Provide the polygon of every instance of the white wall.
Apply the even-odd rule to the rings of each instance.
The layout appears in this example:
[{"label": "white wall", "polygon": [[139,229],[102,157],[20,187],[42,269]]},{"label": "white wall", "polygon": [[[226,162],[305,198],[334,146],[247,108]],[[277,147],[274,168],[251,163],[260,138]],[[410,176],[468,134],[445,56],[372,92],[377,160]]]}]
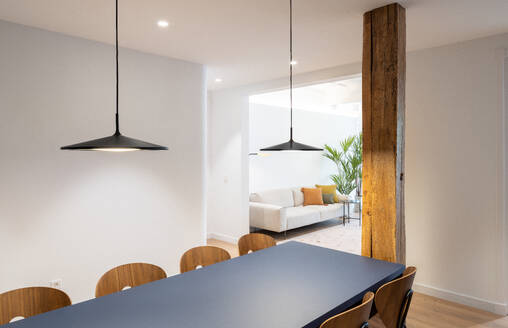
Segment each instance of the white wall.
[{"label": "white wall", "polygon": [[249,224],[245,219],[248,215],[248,168],[248,135],[242,132],[247,130],[248,118],[248,97],[241,92],[235,93],[217,91],[209,94],[208,127],[208,162],[207,205],[207,227],[208,237],[215,238],[235,243],[238,237],[249,232]]},{"label": "white wall", "polygon": [[407,71],[406,187],[407,262],[418,266],[417,282],[421,290],[438,296],[446,295],[492,311],[507,313],[505,289],[506,274],[503,270],[505,258],[504,252],[506,228],[503,207],[507,200],[503,191],[504,169],[502,160],[506,138],[503,132],[502,56],[498,56],[500,48],[508,48],[508,34],[412,53],[408,56]]},{"label": "white wall", "polygon": [[[502,35],[442,47],[409,53],[407,67],[406,194],[407,264],[417,265],[416,288],[430,294],[504,314],[508,313],[506,305],[508,296],[506,265],[508,261],[507,251],[506,176],[506,154],[507,150],[506,127],[506,115],[503,111],[502,98],[503,49],[508,48],[508,35]],[[258,91],[280,88],[285,80],[277,80],[258,85],[219,91],[231,99],[237,97],[238,103],[231,102],[218,110],[225,116],[246,110],[245,97]],[[361,63],[297,76],[296,81],[307,83],[361,72]],[[240,166],[242,149],[237,147],[232,157],[220,159],[221,163]],[[210,131],[210,138],[214,138],[216,131],[224,131],[222,121],[217,120]],[[222,220],[225,227],[229,219],[212,216],[210,220]],[[243,212],[244,216],[234,220],[242,220],[248,225],[248,214]],[[239,121],[229,120],[226,125],[239,125]],[[247,135],[248,129],[235,135]],[[233,197],[224,192],[223,198]],[[227,136],[221,133],[221,138],[228,140]],[[248,170],[248,166],[243,166],[241,170]],[[247,200],[247,191],[242,198]]]},{"label": "white wall", "polygon": [[93,297],[96,282],[103,273],[117,265],[134,261],[142,261],[158,264],[170,274],[178,273],[179,257],[186,249],[204,243],[204,132],[205,105],[204,69],[201,65],[120,49],[120,102],[121,128],[125,135],[168,146],[170,151],[117,153],[60,151],[60,146],[113,134],[114,123],[114,50],[112,46],[35,29],[0,21],[0,186],[0,292],[30,285],[47,285],[51,279],[63,278],[63,288],[75,302]]},{"label": "white wall", "polygon": [[[503,263],[502,273],[501,278],[504,283],[505,294],[504,303],[508,305],[508,202],[506,199],[508,196],[508,48],[498,50],[498,57],[504,57],[504,75],[503,80],[505,97],[504,98],[504,109],[502,122],[503,126],[502,131],[502,140],[504,140],[504,151],[501,152],[501,158],[504,164],[501,169],[504,183],[503,189],[501,193],[501,199],[504,198],[501,202],[502,208],[500,212],[502,218],[503,216],[505,221],[501,225],[500,229],[505,232],[502,236],[505,246],[503,247],[505,260]],[[502,277],[504,272],[504,278]]]},{"label": "white wall", "polygon": [[[284,188],[298,186],[313,186],[317,184],[331,184],[330,174],[337,174],[337,168],[331,161],[323,156],[323,152],[267,152],[260,156],[250,156],[249,177],[249,188],[250,192],[279,188]],[[361,130],[361,117],[353,117],[306,110],[295,109],[293,117],[294,127],[294,137],[296,141],[316,147],[323,147],[326,143],[334,147],[339,147],[339,142],[349,136],[358,134]],[[289,124],[290,116],[288,108],[277,107],[260,104],[251,103],[249,113],[250,153],[258,152],[261,148],[281,143],[289,140]]]}]

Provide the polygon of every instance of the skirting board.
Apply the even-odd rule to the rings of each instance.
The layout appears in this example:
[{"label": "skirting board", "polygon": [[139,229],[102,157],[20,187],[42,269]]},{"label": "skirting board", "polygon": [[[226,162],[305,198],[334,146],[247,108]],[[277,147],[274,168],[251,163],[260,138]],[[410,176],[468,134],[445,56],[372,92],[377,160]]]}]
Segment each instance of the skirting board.
[{"label": "skirting board", "polygon": [[218,233],[208,232],[207,234],[207,238],[210,239],[215,239],[233,244],[237,244],[239,238],[226,235]]},{"label": "skirting board", "polygon": [[413,289],[417,292],[449,301],[469,306],[504,316],[508,315],[508,304],[497,303],[482,299],[458,293],[429,286],[423,284],[415,283]]}]

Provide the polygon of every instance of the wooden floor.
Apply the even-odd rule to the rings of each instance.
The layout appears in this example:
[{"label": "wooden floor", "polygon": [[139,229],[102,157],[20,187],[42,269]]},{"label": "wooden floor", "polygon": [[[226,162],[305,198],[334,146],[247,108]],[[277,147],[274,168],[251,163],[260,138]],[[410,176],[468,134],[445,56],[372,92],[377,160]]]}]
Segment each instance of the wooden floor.
[{"label": "wooden floor", "polygon": [[[508,317],[503,317],[487,312],[479,310],[455,303],[446,301],[419,293],[415,293],[407,320],[407,327],[410,328],[469,328],[508,328]],[[217,240],[211,239],[207,241],[209,245],[221,247],[227,250],[233,258],[238,256],[238,249],[235,245]]]}]

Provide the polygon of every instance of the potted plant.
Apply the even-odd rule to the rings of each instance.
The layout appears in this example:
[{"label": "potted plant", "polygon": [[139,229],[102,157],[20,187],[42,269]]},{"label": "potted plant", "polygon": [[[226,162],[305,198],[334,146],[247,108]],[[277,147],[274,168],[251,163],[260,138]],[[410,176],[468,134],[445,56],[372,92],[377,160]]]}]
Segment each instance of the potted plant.
[{"label": "potted plant", "polygon": [[362,170],[362,148],[363,140],[362,133],[354,136],[350,136],[339,142],[339,148],[335,148],[325,143],[323,156],[331,160],[337,166],[337,174],[332,174],[330,177],[337,186],[337,191],[341,194],[350,197],[353,191],[357,189],[359,192],[361,188]]}]

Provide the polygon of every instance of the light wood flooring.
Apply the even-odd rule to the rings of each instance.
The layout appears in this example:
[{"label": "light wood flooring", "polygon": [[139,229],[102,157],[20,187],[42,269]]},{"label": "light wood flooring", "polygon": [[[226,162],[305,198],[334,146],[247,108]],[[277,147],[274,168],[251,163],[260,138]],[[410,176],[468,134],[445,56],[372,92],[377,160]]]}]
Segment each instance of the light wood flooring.
[{"label": "light wood flooring", "polygon": [[[407,320],[407,327],[410,328],[497,328],[508,328],[508,317],[503,317],[487,312],[479,310],[459,304],[418,293],[415,293]],[[208,244],[226,249],[232,257],[238,256],[238,250],[236,245],[213,239],[209,239]]]}]

